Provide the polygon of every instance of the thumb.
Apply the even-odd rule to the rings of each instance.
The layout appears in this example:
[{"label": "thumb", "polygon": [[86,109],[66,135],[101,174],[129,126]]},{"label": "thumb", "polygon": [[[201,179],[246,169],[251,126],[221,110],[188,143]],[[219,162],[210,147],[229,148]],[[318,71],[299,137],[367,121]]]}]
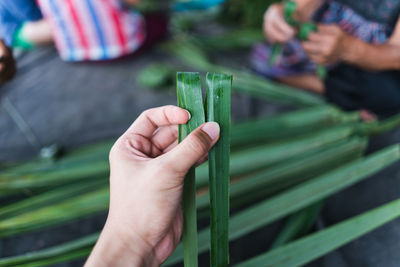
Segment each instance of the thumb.
[{"label": "thumb", "polygon": [[186,137],[181,143],[168,153],[164,155],[165,157],[166,163],[171,170],[178,174],[186,174],[193,165],[205,156],[212,147],[218,140],[220,132],[220,128],[217,122],[209,122],[202,125],[195,130]]}]

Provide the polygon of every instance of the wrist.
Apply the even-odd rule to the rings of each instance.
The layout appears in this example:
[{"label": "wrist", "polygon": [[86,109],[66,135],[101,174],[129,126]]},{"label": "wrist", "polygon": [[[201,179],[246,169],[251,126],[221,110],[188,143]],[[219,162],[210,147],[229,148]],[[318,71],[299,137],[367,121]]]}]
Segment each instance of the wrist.
[{"label": "wrist", "polygon": [[362,42],[361,42],[357,39],[349,35],[347,35],[343,38],[340,57],[341,61],[343,61],[349,63],[353,63],[357,62],[358,55],[363,55],[365,47],[364,47]]},{"label": "wrist", "polygon": [[85,266],[130,266],[134,267],[141,266],[159,266],[155,259],[152,247],[148,244],[138,235],[131,231],[123,231],[123,227],[111,224],[107,222]]}]

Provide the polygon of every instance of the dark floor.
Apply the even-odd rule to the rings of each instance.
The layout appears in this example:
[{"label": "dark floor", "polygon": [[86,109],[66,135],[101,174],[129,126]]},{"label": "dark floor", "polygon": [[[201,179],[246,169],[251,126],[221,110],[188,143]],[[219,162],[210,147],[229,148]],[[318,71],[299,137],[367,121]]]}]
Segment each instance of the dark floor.
[{"label": "dark floor", "polygon": [[[154,60],[170,62],[169,58],[155,50],[127,59],[109,63],[97,63],[71,64],[60,61],[54,49],[47,48],[21,55],[19,59],[19,73],[14,81],[0,89],[0,101],[9,100],[27,123],[42,146],[57,144],[68,147],[73,147],[120,135],[143,110],[157,106],[176,103],[174,91],[170,90],[153,92],[140,88],[135,82],[136,72]],[[355,215],[363,211],[400,197],[400,163],[372,178],[331,198],[328,202],[322,219],[326,226]],[[354,242],[314,264],[316,266],[400,266],[400,221],[396,221]],[[100,229],[104,221],[105,215],[100,215],[93,218],[84,220],[50,230],[0,241],[0,256],[13,255],[59,243]],[[1,105],[0,110],[0,161],[18,160],[33,157],[39,150],[31,145]],[[280,226],[274,225],[246,237],[232,244],[232,263],[254,256],[268,248],[268,241]],[[234,95],[233,100],[233,117],[238,120],[261,114],[272,114],[288,107],[281,107],[252,99],[242,95]],[[400,141],[400,130],[374,139],[371,145],[372,150]],[[64,264],[59,266],[78,266],[83,263],[79,261],[69,264]]]}]

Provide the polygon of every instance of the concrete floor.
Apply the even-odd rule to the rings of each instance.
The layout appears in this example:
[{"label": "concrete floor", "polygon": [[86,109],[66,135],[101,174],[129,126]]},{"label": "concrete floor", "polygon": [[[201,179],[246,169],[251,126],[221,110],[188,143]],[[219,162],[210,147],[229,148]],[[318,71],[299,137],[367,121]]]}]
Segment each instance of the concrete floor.
[{"label": "concrete floor", "polygon": [[[0,102],[9,99],[32,130],[41,145],[46,146],[54,143],[67,147],[73,147],[119,136],[144,109],[157,106],[176,103],[174,92],[169,90],[155,92],[140,88],[135,82],[136,72],[154,60],[170,62],[172,60],[154,49],[131,58],[108,63],[95,63],[73,64],[61,62],[53,48],[45,48],[21,55],[18,60],[19,71],[15,80],[0,89]],[[372,178],[329,199],[322,218],[325,224],[329,225],[389,201],[400,197],[400,164],[396,164]],[[336,252],[314,263],[315,266],[399,266],[400,258],[400,219],[350,244]],[[0,240],[0,256],[14,255],[60,243],[101,229],[105,218],[104,214],[59,227],[14,238]],[[38,154],[38,149],[31,145],[4,109],[0,106],[0,162],[5,161],[26,159]],[[248,236],[232,244],[232,264],[267,250],[269,241],[279,229],[279,225],[273,225]],[[273,114],[289,107],[281,107],[252,99],[247,96],[235,95],[232,102],[234,119],[239,120],[263,114]],[[386,135],[375,139],[371,143],[370,149],[375,150],[400,140],[400,131],[394,131]],[[66,264],[62,264],[58,266],[81,266],[82,260]],[[208,264],[206,257],[202,257],[202,266]]]}]

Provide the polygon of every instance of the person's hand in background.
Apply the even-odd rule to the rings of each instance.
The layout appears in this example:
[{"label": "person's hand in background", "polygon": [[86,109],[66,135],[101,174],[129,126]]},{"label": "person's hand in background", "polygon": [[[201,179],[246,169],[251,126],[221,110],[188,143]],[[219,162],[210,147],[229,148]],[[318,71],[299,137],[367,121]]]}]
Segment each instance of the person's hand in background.
[{"label": "person's hand in background", "polygon": [[1,85],[7,82],[13,78],[16,72],[16,65],[11,49],[6,46],[4,42],[0,39],[0,85]]},{"label": "person's hand in background", "polygon": [[287,42],[293,38],[294,38],[296,33],[294,28],[289,25],[285,20],[283,13],[283,6],[280,2],[279,4],[275,4],[271,5],[265,13],[264,16],[263,30],[265,35],[269,42],[274,43],[283,43]]},{"label": "person's hand in background", "polygon": [[208,151],[217,141],[219,137],[219,127],[217,123],[211,122],[204,124],[194,131],[181,143],[177,145],[178,129],[177,124],[185,124],[191,117],[186,110],[173,106],[166,106],[160,108],[150,109],[141,114],[127,131],[115,144],[110,153],[110,209],[106,224],[96,245],[85,266],[157,266],[164,262],[175,249],[180,240],[183,222],[181,206],[181,199],[185,175],[193,165],[199,164],[206,159]]},{"label": "person's hand in background", "polygon": [[318,25],[318,32],[313,33],[309,34],[309,39],[302,44],[305,51],[308,55],[310,59],[316,63],[321,64],[329,64],[338,62],[344,60],[346,54],[347,49],[351,44],[351,40],[355,38],[351,36],[344,32],[339,26],[335,25]]}]

